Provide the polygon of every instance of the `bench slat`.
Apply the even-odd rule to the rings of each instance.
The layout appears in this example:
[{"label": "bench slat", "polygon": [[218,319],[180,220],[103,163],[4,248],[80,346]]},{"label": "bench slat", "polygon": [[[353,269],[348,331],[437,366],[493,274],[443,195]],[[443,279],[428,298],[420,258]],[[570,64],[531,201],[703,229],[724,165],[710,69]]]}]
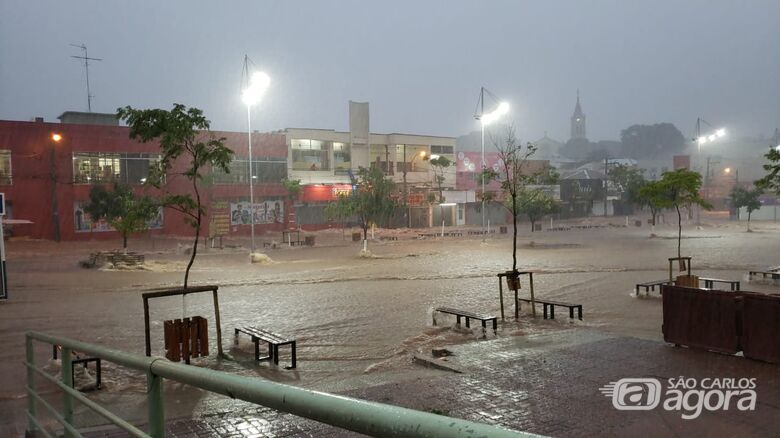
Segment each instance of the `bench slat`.
[{"label": "bench slat", "polygon": [[490,320],[498,318],[492,315],[482,314],[477,314],[472,312],[446,307],[435,307],[434,311],[456,315],[481,320]]},{"label": "bench slat", "polygon": [[267,342],[278,344],[292,342],[293,340],[284,337],[261,329],[256,327],[241,327],[236,329],[244,333],[261,339]]}]

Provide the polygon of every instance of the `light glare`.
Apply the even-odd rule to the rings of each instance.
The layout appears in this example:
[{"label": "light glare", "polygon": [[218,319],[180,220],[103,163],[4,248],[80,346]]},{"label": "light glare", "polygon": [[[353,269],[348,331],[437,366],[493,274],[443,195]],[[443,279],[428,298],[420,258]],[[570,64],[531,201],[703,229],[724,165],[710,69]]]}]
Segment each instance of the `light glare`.
[{"label": "light glare", "polygon": [[270,77],[264,72],[255,72],[251,77],[249,85],[245,90],[243,90],[241,98],[245,105],[250,106],[254,105],[260,101],[264,93],[270,84]]}]

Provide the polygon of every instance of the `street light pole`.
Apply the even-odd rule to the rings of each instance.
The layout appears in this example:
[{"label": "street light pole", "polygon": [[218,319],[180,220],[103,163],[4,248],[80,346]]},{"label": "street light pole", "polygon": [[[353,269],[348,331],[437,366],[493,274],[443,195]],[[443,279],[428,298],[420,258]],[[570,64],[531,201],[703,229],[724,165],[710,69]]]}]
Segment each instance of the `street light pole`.
[{"label": "street light pole", "polygon": [[253,184],[252,146],[251,131],[251,108],[254,104],[258,103],[270,83],[270,78],[265,72],[254,72],[249,78],[249,58],[245,55],[244,67],[245,73],[248,78],[248,87],[242,91],[242,100],[247,107],[248,145],[248,154],[250,205],[251,235],[251,253],[254,253],[256,248],[255,243],[255,226]]},{"label": "street light pole", "polygon": [[56,146],[63,138],[60,134],[56,133],[51,135],[52,142],[50,152],[50,177],[52,186],[51,193],[51,202],[54,239],[56,242],[60,242],[61,238],[59,211],[57,189],[58,180],[56,158]]},{"label": "street light pole", "polygon": [[[486,238],[485,231],[486,214],[485,209],[486,209],[485,194],[485,173],[486,169],[485,148],[485,123],[480,119],[481,131],[481,169],[482,173],[481,178],[481,204],[481,223],[482,241],[484,242]],[[484,115],[484,87],[481,87],[480,104],[481,104],[480,115]]]},{"label": "street light pole", "polygon": [[255,222],[254,207],[253,184],[252,147],[251,130],[251,105],[247,105],[248,140],[248,149],[249,185],[250,201],[251,235],[251,253],[254,253],[256,248],[255,243]]},{"label": "street light pole", "polygon": [[486,205],[485,198],[485,173],[487,168],[485,156],[485,126],[508,112],[510,106],[505,102],[500,102],[497,108],[490,113],[484,114],[484,99],[486,91],[493,99],[497,100],[495,96],[483,87],[481,87],[477,106],[480,114],[475,114],[475,118],[480,121],[481,127],[481,156],[482,166],[481,170],[482,210],[482,229],[483,243],[485,240]]}]

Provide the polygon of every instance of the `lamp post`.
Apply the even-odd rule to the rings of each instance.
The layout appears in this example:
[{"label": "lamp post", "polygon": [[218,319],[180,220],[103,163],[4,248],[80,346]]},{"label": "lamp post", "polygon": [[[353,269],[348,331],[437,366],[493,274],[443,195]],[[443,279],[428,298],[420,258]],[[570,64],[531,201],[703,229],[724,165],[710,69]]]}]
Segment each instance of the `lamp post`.
[{"label": "lamp post", "polygon": [[414,155],[409,163],[406,162],[406,143],[403,146],[403,158],[404,162],[403,171],[403,181],[404,201],[406,209],[407,219],[407,224],[408,228],[411,228],[411,210],[410,206],[408,202],[408,196],[407,175],[408,167],[411,167],[416,159],[419,157],[425,160],[427,156],[426,151],[420,151],[420,153]]},{"label": "lamp post", "polygon": [[59,243],[61,239],[57,189],[57,181],[58,177],[57,173],[56,156],[56,145],[64,139],[60,133],[53,133],[50,137],[52,141],[50,151],[50,164],[51,194],[52,222],[53,222],[54,240]]},{"label": "lamp post", "polygon": [[443,215],[443,210],[444,206],[449,207],[457,205],[456,203],[440,203],[440,213],[442,224],[441,238],[442,237],[444,237],[445,219]]},{"label": "lamp post", "polygon": [[[693,140],[697,143],[697,164],[700,169],[701,167],[701,147],[702,145],[714,142],[720,138],[725,137],[726,133],[725,128],[715,128],[708,122],[700,117],[698,117],[696,123],[696,136]],[[704,180],[705,196],[705,200],[708,196],[709,184],[709,158],[708,160],[707,168]],[[704,123],[714,131],[709,134],[702,136],[701,129],[701,124]],[[700,225],[700,208],[697,204],[697,225]]]},{"label": "lamp post", "polygon": [[475,115],[475,119],[479,120],[481,125],[481,168],[482,172],[481,177],[482,206],[481,210],[482,216],[482,227],[483,243],[485,240],[485,179],[486,164],[485,155],[485,126],[493,122],[509,111],[509,105],[505,102],[500,102],[497,108],[492,112],[484,114],[484,102],[485,92],[495,100],[499,100],[491,92],[481,87],[478,105],[479,109],[479,113]]},{"label": "lamp post", "polygon": [[[241,98],[247,108],[248,140],[248,167],[250,199],[251,237],[251,253],[255,253],[255,227],[253,186],[254,182],[252,156],[251,121],[251,107],[259,102],[270,83],[270,78],[265,72],[254,72],[250,78],[248,87],[243,90]],[[245,57],[245,63],[249,59]]]}]

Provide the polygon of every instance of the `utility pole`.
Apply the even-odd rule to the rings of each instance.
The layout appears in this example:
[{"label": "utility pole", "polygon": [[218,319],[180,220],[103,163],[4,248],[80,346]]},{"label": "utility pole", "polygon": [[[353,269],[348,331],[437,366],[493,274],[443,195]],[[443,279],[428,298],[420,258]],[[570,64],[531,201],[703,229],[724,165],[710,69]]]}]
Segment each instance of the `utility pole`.
[{"label": "utility pole", "polygon": [[608,193],[608,157],[605,157],[605,163],[604,161],[605,167],[604,189],[604,217],[607,217]]},{"label": "utility pole", "polygon": [[91,95],[89,81],[89,61],[103,61],[99,58],[89,58],[86,45],[82,43],[81,45],[71,44],[71,46],[79,48],[84,52],[84,56],[70,56],[73,58],[80,59],[84,61],[84,65],[86,74],[86,81],[88,104],[88,111],[91,112],[91,99],[93,96]]}]

